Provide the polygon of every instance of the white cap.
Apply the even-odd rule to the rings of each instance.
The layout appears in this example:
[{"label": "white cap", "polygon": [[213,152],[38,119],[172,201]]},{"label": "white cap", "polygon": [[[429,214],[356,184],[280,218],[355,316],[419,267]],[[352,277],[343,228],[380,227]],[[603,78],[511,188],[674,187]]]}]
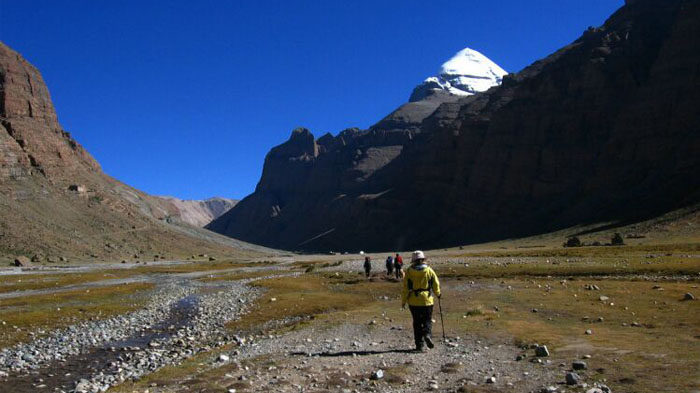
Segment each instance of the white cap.
[{"label": "white cap", "polygon": [[425,256],[424,252],[419,250],[417,250],[412,253],[412,262],[414,262],[418,260],[422,260],[426,259]]}]

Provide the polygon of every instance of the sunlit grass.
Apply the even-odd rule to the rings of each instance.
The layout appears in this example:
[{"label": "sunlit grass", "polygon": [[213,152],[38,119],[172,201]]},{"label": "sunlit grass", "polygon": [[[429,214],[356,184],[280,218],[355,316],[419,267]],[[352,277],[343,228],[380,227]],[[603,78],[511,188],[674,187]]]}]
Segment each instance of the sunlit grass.
[{"label": "sunlit grass", "polygon": [[145,295],[154,285],[142,283],[135,283],[121,285],[66,291],[54,294],[40,295],[0,300],[0,320],[5,323],[0,325],[0,348],[7,347],[18,342],[23,342],[31,338],[29,333],[42,330],[47,331],[68,326],[80,321],[95,318],[104,318],[133,311],[141,307],[148,300]]}]

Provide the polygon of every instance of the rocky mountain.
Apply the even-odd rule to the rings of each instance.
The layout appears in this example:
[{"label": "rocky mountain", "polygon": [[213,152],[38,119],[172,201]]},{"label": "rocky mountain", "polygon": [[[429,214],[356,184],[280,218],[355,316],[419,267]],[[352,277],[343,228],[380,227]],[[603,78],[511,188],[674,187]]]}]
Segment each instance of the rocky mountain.
[{"label": "rocky mountain", "polygon": [[444,91],[457,96],[467,96],[488,90],[492,87],[500,85],[507,72],[478,51],[466,47],[442,65],[437,76],[429,77],[421,84],[415,88],[409,100],[411,102],[422,100],[436,91]]},{"label": "rocky mountain", "polygon": [[578,40],[519,72],[505,76],[500,86],[464,98],[439,89],[425,98],[405,104],[368,130],[348,129],[335,136],[327,134],[317,139],[307,129],[295,129],[289,140],[268,153],[256,191],[207,227],[217,232],[259,244],[294,250],[380,250],[439,247],[548,232],[580,225],[600,223],[612,225],[637,221],[700,202],[700,33],[700,2],[688,0],[629,0],[600,27],[587,29]]},{"label": "rocky mountain", "polygon": [[39,71],[21,56],[4,44],[0,42],[0,260],[18,255],[26,255],[55,260],[61,255],[72,259],[151,258],[156,254],[163,256],[190,255],[194,252],[229,253],[261,249],[171,219],[178,211],[173,205],[134,189],[106,175],[95,160],[59,123],[47,88]]},{"label": "rocky mountain", "polygon": [[200,227],[204,227],[212,221],[225,213],[233,207],[239,201],[220,197],[215,197],[204,200],[184,200],[172,197],[166,196],[159,198],[172,205],[172,210],[176,211],[174,216],[186,223]]}]

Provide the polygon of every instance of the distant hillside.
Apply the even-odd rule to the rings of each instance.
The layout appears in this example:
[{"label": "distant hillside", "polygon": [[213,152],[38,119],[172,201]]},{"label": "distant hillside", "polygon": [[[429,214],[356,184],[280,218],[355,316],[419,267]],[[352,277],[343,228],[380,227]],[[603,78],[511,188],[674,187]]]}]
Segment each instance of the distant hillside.
[{"label": "distant hillside", "polygon": [[600,27],[587,29],[578,40],[519,72],[504,76],[501,85],[468,97],[453,94],[446,82],[427,80],[413,95],[413,101],[405,104],[368,130],[348,129],[335,136],[327,134],[317,139],[306,129],[295,130],[288,141],[272,149],[266,157],[262,176],[254,193],[207,227],[214,231],[254,243],[292,250],[377,250],[433,248],[532,235],[599,223],[634,223],[700,203],[700,2],[693,0],[629,0]]},{"label": "distant hillside", "polygon": [[177,198],[165,196],[166,197],[157,197],[171,204],[177,212],[175,216],[179,218],[183,222],[200,227],[207,226],[210,222],[219,217],[235,206],[238,201],[219,197],[215,197],[204,200],[182,200]]},{"label": "distant hillside", "polygon": [[130,187],[106,175],[95,160],[59,123],[47,88],[39,71],[21,56],[0,42],[0,260],[9,260],[18,255],[37,256],[36,260],[83,259],[152,258],[156,255],[170,257],[201,253],[238,255],[243,252],[257,252],[263,249],[169,219],[176,212],[171,204]]}]

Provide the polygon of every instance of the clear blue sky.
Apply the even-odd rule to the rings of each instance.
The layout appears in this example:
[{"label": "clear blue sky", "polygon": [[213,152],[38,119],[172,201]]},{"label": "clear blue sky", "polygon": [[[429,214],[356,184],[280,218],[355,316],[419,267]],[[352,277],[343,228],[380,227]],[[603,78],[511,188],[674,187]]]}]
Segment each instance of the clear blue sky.
[{"label": "clear blue sky", "polygon": [[466,46],[479,51],[512,73],[579,37],[588,26],[598,26],[624,2],[619,0],[365,1],[332,0],[324,1],[192,1],[0,0],[0,39],[39,68],[49,86],[62,125],[95,156],[108,174],[151,194],[193,198],[220,196],[241,198],[253,191],[260,175],[265,154],[273,146],[285,141],[294,127],[305,126],[317,136],[354,126],[366,128],[407,100],[413,87],[436,72],[441,63]]}]

